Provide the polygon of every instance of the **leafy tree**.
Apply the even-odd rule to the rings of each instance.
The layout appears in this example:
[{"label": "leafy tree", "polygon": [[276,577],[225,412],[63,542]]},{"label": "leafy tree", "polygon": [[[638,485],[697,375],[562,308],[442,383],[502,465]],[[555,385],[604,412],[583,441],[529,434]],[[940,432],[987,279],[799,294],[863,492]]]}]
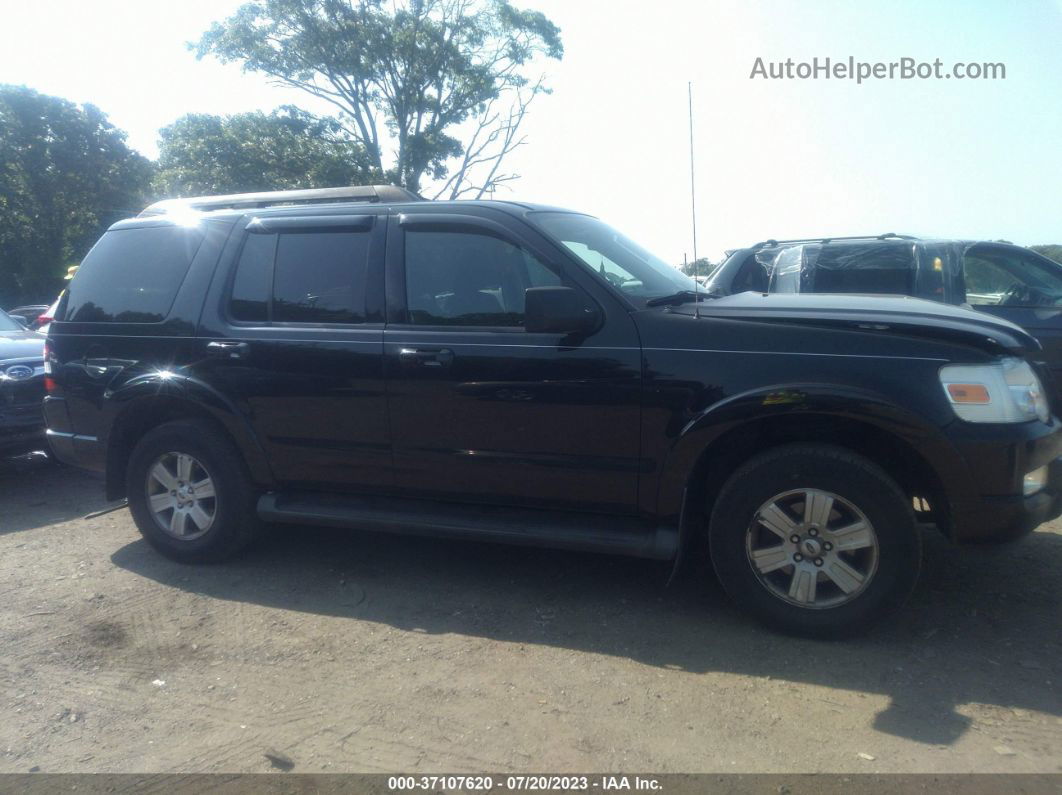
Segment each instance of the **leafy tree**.
[{"label": "leafy tree", "polygon": [[273,190],[370,184],[381,177],[371,166],[364,148],[350,139],[334,119],[320,119],[290,106],[269,113],[255,112],[226,116],[188,114],[160,131],[160,153],[155,184],[157,194],[170,196],[237,193]]},{"label": "leafy tree", "polygon": [[1029,247],[1034,251],[1059,263],[1062,264],[1062,245],[1056,244],[1051,244],[1047,245],[1037,245]]},{"label": "leafy tree", "polygon": [[[366,151],[371,165],[389,180],[419,192],[424,178],[437,183],[437,197],[478,196],[517,176],[500,170],[506,156],[525,142],[519,130],[533,98],[548,90],[541,77],[533,79],[524,74],[538,56],[561,59],[563,51],[558,28],[540,12],[515,9],[507,0],[295,0],[251,0],[224,22],[214,24],[194,46],[198,56],[214,55],[223,62],[241,62],[244,69],[265,74],[279,84],[300,89],[336,107],[340,125]],[[394,153],[391,163],[384,163],[387,151]]]},{"label": "leafy tree", "polygon": [[44,95],[23,86],[0,85],[0,307],[25,302],[51,302],[59,292],[66,267],[78,261],[108,225],[143,208],[152,171],[151,162],[126,146],[124,133],[109,123],[105,114],[92,105],[77,106],[67,100]]},{"label": "leafy tree", "polygon": [[716,266],[706,258],[701,257],[694,261],[686,263],[679,267],[685,275],[703,277],[712,273]]}]

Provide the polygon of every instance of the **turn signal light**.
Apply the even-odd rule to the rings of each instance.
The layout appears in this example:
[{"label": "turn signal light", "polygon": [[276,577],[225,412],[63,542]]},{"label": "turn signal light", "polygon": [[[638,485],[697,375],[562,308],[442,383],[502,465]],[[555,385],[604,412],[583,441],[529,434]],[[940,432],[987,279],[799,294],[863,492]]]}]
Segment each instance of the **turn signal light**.
[{"label": "turn signal light", "polygon": [[965,384],[951,383],[946,385],[947,391],[952,402],[964,404],[987,404],[991,402],[990,396],[987,387],[981,384]]}]

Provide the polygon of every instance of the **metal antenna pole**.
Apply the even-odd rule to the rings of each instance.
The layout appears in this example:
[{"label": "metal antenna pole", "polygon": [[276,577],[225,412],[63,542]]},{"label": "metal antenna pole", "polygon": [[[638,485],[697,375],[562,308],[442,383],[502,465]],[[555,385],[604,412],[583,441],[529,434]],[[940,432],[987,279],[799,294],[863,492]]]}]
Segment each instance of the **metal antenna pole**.
[{"label": "metal antenna pole", "polygon": [[693,120],[692,105],[692,82],[688,80],[688,104],[690,147],[691,204],[693,256],[693,276],[695,283],[695,317],[699,319],[699,282],[697,278],[698,264],[695,189],[694,152]]}]

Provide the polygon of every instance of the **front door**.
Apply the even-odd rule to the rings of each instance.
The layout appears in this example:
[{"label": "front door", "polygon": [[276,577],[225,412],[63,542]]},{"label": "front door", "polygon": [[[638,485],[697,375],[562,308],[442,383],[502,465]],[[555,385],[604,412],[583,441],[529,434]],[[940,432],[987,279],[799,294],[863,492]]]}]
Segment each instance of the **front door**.
[{"label": "front door", "polygon": [[[391,218],[388,245],[388,320],[384,343],[396,484],[405,494],[439,499],[623,513],[635,512],[639,471],[640,353],[634,324],[623,308],[564,269],[572,267],[529,228],[499,213],[497,220],[425,211]],[[532,286],[573,286],[603,311],[604,322],[596,332],[578,339],[550,333],[528,333],[523,329],[524,291]]]}]

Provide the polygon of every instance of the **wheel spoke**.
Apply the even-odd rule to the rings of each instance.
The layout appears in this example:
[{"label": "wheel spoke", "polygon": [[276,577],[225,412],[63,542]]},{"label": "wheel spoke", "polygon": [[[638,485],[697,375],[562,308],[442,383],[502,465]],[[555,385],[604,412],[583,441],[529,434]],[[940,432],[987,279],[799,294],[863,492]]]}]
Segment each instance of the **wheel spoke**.
[{"label": "wheel spoke", "polygon": [[751,554],[755,566],[762,573],[766,574],[777,570],[787,565],[791,562],[789,553],[784,546],[776,546],[768,548],[755,550]]},{"label": "wheel spoke", "polygon": [[207,528],[211,522],[212,518],[200,505],[196,504],[190,509],[189,514],[192,520],[200,531]]},{"label": "wheel spoke", "polygon": [[826,528],[833,506],[834,498],[822,492],[810,490],[805,493],[804,518],[805,523],[816,525],[820,528]]},{"label": "wheel spoke", "polygon": [[183,510],[179,509],[175,509],[171,517],[169,526],[172,533],[179,537],[185,535],[186,531],[187,518],[188,514]]},{"label": "wheel spoke", "polygon": [[213,482],[210,478],[206,478],[193,484],[194,496],[199,500],[215,497],[215,491]]},{"label": "wheel spoke", "polygon": [[193,459],[189,456],[184,454],[178,454],[177,459],[177,479],[186,483],[191,481],[191,476],[193,463]]},{"label": "wheel spoke", "polygon": [[158,494],[152,495],[149,499],[151,509],[156,513],[160,513],[168,509],[172,509],[176,507],[174,497],[168,492],[163,492]]},{"label": "wheel spoke", "polygon": [[784,540],[788,541],[796,526],[795,522],[789,517],[777,503],[772,503],[767,507],[761,510],[757,517],[760,523],[769,530]]},{"label": "wheel spoke", "polygon": [[827,532],[837,551],[849,551],[869,547],[874,544],[873,531],[861,520],[841,528]]},{"label": "wheel spoke", "polygon": [[177,480],[173,473],[168,469],[162,461],[158,461],[151,470],[151,477],[160,484],[168,491],[176,490],[177,486]]},{"label": "wheel spoke", "polygon": [[816,597],[817,579],[817,573],[809,570],[797,568],[794,572],[788,593],[791,598],[801,603],[810,604],[814,602]]},{"label": "wheel spoke", "polygon": [[865,576],[851,567],[842,559],[834,557],[823,569],[826,575],[843,591],[847,594],[853,592],[863,584]]}]

